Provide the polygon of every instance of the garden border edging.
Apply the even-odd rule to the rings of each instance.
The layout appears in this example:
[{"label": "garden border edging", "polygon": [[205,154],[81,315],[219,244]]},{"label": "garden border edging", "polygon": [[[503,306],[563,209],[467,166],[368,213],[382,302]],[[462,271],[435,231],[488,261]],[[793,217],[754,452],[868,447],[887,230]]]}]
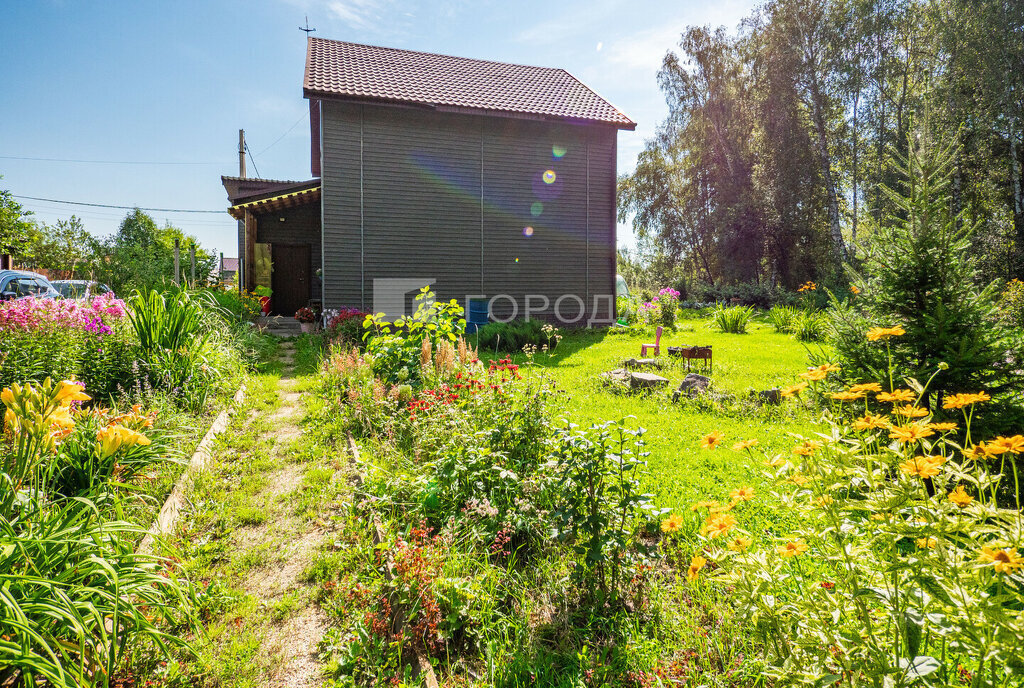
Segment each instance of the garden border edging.
[{"label": "garden border edging", "polygon": [[137,548],[137,553],[147,553],[152,550],[156,537],[170,534],[186,500],[184,493],[194,475],[204,468],[210,457],[213,442],[217,436],[227,428],[229,417],[234,410],[244,402],[246,388],[244,381],[232,398],[232,403],[220,412],[203,437],[181,475],[175,483],[149,530]]}]

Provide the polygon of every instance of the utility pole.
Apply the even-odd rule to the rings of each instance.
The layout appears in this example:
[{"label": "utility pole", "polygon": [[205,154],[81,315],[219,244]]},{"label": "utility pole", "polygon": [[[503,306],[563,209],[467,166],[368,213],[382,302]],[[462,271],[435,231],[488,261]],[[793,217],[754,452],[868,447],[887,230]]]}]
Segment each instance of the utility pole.
[{"label": "utility pole", "polygon": [[176,286],[180,286],[180,242],[178,238],[175,238],[174,243],[174,283]]},{"label": "utility pole", "polygon": [[239,176],[246,179],[245,143],[245,138],[244,129],[239,129],[239,141],[238,145],[239,165]]},{"label": "utility pole", "polygon": [[[251,288],[251,285],[243,285],[246,266],[246,246],[247,238],[245,234],[245,223],[244,217],[238,220],[238,236],[242,239],[239,243],[238,261],[238,277],[237,281],[239,293],[242,293],[244,287]],[[239,142],[238,146],[239,164],[239,177],[244,179],[246,177],[245,156],[245,146],[244,129],[239,129]]]},{"label": "utility pole", "polygon": [[196,255],[195,242],[193,241],[190,246],[191,285],[191,288],[196,289]]}]

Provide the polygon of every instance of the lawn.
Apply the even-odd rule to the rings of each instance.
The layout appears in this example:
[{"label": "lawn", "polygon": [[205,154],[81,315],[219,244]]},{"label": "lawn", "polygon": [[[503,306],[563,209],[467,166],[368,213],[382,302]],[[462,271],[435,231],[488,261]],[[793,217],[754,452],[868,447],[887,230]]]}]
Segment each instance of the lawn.
[{"label": "lawn", "polygon": [[[808,365],[808,350],[791,336],[775,333],[769,325],[754,322],[745,334],[724,334],[712,329],[703,321],[683,321],[677,332],[663,334],[662,345],[710,345],[714,348],[713,392],[722,397],[720,401],[700,400],[670,401],[671,393],[687,373],[685,364],[664,359],[669,365],[659,373],[670,380],[668,391],[641,396],[622,395],[603,386],[599,374],[620,366],[625,359],[639,356],[641,344],[653,341],[653,336],[616,336],[603,331],[582,330],[567,333],[552,355],[538,354],[531,364],[526,354],[513,355],[514,362],[553,378],[563,393],[558,397],[556,411],[573,423],[583,426],[633,416],[635,425],[645,428],[650,472],[649,487],[660,507],[677,509],[704,498],[727,500],[729,490],[745,485],[761,485],[761,459],[731,450],[733,442],[756,437],[764,451],[787,451],[794,443],[790,433],[809,435],[817,430],[813,415],[798,402],[785,401],[781,407],[760,407],[747,397],[753,392],[793,384]],[[714,452],[700,448],[701,438],[714,431],[725,433],[723,442]],[[691,370],[702,373],[699,363]]]}]

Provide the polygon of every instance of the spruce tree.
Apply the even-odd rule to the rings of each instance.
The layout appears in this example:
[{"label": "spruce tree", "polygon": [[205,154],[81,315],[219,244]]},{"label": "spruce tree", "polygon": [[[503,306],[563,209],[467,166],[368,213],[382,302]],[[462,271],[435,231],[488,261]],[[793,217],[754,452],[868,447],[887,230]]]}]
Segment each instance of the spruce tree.
[{"label": "spruce tree", "polygon": [[833,341],[844,376],[851,380],[887,382],[887,349],[881,342],[869,342],[864,333],[871,327],[903,326],[907,334],[888,340],[895,370],[899,376],[926,382],[944,362],[949,367],[937,373],[925,403],[936,406],[941,397],[951,393],[985,391],[994,397],[1014,389],[1021,380],[1010,360],[1010,331],[996,318],[996,283],[981,286],[969,246],[976,226],[968,221],[964,211],[952,211],[951,184],[958,147],[955,141],[939,145],[919,136],[911,139],[906,157],[896,156],[891,163],[900,182],[898,188],[881,188],[894,209],[874,229],[863,248],[865,256],[858,270],[848,268],[856,295],[845,304],[834,298],[831,313]]}]

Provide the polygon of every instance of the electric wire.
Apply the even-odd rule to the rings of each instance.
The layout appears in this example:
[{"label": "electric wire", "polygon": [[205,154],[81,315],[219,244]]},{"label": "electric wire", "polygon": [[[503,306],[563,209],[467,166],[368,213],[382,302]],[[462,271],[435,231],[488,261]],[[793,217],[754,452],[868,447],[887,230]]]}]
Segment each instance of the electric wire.
[{"label": "electric wire", "polygon": [[249,157],[250,162],[251,162],[256,173],[257,178],[260,178],[260,174],[257,167],[255,159],[249,148],[247,141],[244,145],[244,148]]},{"label": "electric wire", "polygon": [[262,155],[273,147],[287,136],[298,124],[304,120],[307,115],[308,114],[304,113],[295,121],[295,123],[272,143],[262,150],[258,155]]},{"label": "electric wire", "polygon": [[134,206],[103,204],[52,199],[12,194],[13,197],[21,199],[82,206],[122,209],[133,210],[137,208],[140,210],[156,212],[191,213],[214,214],[219,214],[225,212],[224,210],[179,209],[161,208],[153,208]]},{"label": "electric wire", "polygon": [[135,165],[230,165],[230,162],[216,161],[203,162],[175,161],[142,161],[108,160],[68,159],[24,156],[16,156],[0,155],[0,159],[13,160],[55,162],[94,164],[112,164]]}]

